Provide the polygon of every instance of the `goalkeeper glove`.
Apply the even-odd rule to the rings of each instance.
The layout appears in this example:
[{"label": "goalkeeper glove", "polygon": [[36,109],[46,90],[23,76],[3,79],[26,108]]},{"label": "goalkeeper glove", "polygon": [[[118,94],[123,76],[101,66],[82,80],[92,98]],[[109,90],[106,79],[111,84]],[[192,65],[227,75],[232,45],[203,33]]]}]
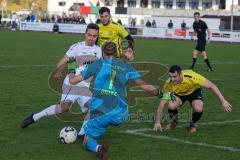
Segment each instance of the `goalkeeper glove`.
[{"label": "goalkeeper glove", "polygon": [[163,96],[163,94],[159,88],[156,96],[161,99]]},{"label": "goalkeeper glove", "polygon": [[68,68],[66,69],[68,69],[68,73],[74,73],[75,75],[76,71],[76,70],[78,66],[75,58],[74,57],[70,57],[67,63],[68,64]]},{"label": "goalkeeper glove", "polygon": [[161,98],[164,100],[167,100],[176,101],[176,98],[172,92],[167,92],[163,94]]}]

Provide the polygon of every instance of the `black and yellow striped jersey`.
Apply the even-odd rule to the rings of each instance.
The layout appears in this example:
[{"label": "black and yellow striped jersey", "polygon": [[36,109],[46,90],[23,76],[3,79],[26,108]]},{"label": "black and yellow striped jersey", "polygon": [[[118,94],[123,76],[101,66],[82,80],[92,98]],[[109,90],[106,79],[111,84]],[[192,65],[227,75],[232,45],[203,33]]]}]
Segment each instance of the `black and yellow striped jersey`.
[{"label": "black and yellow striped jersey", "polygon": [[99,45],[102,46],[103,46],[104,43],[108,41],[111,41],[115,43],[117,47],[117,53],[116,57],[121,57],[122,55],[122,51],[121,46],[122,38],[126,38],[129,34],[120,24],[110,21],[110,23],[106,26],[101,23],[98,24],[99,28]]}]

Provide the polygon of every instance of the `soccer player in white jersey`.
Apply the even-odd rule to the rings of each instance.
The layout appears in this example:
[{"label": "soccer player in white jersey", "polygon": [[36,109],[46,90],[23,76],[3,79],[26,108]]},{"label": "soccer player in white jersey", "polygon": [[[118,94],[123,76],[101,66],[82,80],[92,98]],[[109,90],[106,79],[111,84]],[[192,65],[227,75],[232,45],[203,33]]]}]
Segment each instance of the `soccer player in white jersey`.
[{"label": "soccer player in white jersey", "polygon": [[[61,113],[68,112],[74,102],[77,101],[81,108],[82,112],[86,112],[87,108],[86,104],[91,97],[91,93],[88,88],[90,84],[91,79],[81,82],[75,85],[71,85],[69,82],[69,75],[67,75],[64,80],[62,89],[61,103],[52,105],[37,113],[31,114],[22,121],[21,128],[24,128],[46,116],[55,115]],[[73,58],[76,59],[78,66],[75,74],[78,74],[85,68],[86,64],[90,63],[97,59],[102,58],[102,51],[100,47],[95,44],[98,36],[99,30],[98,26],[95,24],[89,24],[86,29],[85,36],[85,41],[79,42],[71,46],[64,56],[59,62],[57,66],[57,72],[53,77],[58,78],[62,77],[67,62]],[[79,134],[84,134],[83,128],[81,129]]]},{"label": "soccer player in white jersey", "polygon": [[[26,128],[31,124],[39,120],[43,117],[47,116],[56,115],[61,113],[68,112],[74,102],[77,102],[80,106],[82,111],[84,112],[88,111],[87,104],[90,99],[92,95],[88,88],[90,84],[91,79],[86,80],[75,85],[71,85],[69,82],[69,75],[67,75],[64,80],[63,87],[62,85],[62,90],[61,103],[52,105],[37,113],[31,114],[24,119],[21,124],[21,128]],[[54,76],[56,78],[61,78],[65,69],[66,64],[71,58],[75,58],[78,62],[78,66],[76,72],[77,76],[84,68],[86,64],[102,57],[102,52],[101,48],[95,45],[98,36],[99,30],[98,26],[95,24],[88,24],[85,35],[85,41],[76,43],[70,47],[66,54],[59,62],[57,66],[57,71]],[[133,59],[133,53],[126,49],[124,60],[128,60]],[[85,135],[84,134],[83,126],[79,133],[80,137]],[[88,121],[84,120],[83,125]]]}]

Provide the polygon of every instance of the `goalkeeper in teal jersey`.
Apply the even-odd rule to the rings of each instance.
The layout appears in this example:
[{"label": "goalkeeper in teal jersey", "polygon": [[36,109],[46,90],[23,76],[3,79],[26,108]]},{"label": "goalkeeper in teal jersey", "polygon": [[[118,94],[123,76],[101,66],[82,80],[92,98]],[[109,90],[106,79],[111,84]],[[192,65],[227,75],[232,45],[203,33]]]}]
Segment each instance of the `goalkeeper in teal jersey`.
[{"label": "goalkeeper in teal jersey", "polygon": [[127,85],[129,80],[132,80],[144,90],[151,94],[155,96],[159,96],[159,90],[153,86],[147,83],[140,79],[141,75],[129,64],[121,60],[114,59],[113,56],[116,52],[116,45],[112,42],[108,42],[103,46],[102,50],[104,54],[104,59],[95,61],[95,62],[87,66],[87,67],[80,75],[70,74],[70,83],[73,84],[78,83],[83,80],[93,76],[95,79],[93,86],[93,95],[90,101],[90,119],[84,126],[85,135],[84,140],[84,144],[87,149],[93,152],[97,153],[98,158],[102,160],[106,159],[106,155],[108,147],[107,144],[100,145],[96,142],[98,138],[105,133],[107,126],[112,125],[116,126],[122,123],[128,119],[128,105],[126,99],[126,91]]}]

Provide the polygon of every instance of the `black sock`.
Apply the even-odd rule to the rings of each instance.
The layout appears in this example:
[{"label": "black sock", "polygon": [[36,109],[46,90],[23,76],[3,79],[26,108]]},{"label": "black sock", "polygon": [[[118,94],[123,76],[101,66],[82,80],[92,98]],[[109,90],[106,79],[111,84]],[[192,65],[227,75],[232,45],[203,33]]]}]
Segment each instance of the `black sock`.
[{"label": "black sock", "polygon": [[173,110],[169,109],[168,108],[169,118],[175,122],[176,124],[178,121],[178,110],[176,109]]},{"label": "black sock", "polygon": [[192,64],[191,69],[194,69],[196,61],[197,61],[197,58],[192,58]]},{"label": "black sock", "polygon": [[201,118],[203,112],[196,112],[192,113],[192,122],[195,123]]},{"label": "black sock", "polygon": [[211,69],[213,68],[211,66],[208,58],[207,58],[204,60],[210,70]]}]

